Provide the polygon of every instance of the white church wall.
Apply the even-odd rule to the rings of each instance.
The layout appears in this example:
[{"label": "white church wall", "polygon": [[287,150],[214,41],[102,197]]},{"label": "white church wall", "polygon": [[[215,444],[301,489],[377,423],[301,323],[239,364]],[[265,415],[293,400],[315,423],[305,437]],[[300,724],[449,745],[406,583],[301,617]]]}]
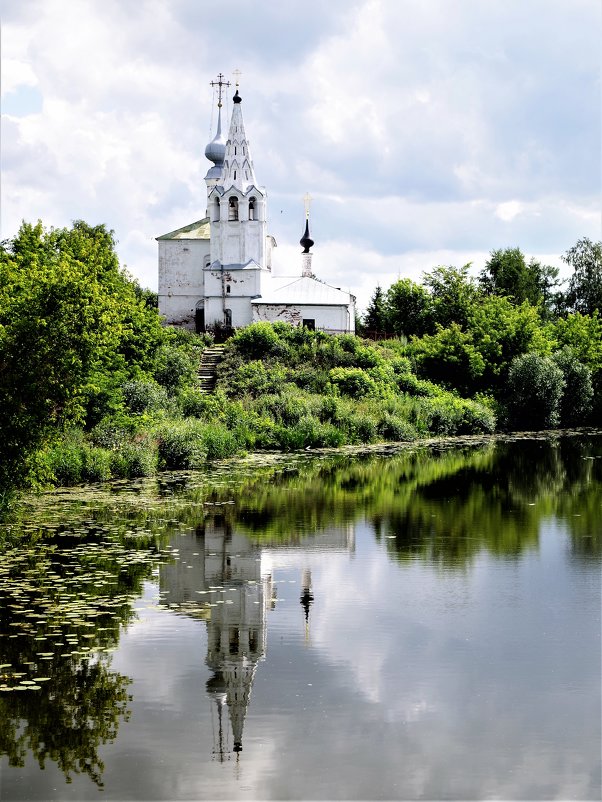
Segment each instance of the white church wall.
[{"label": "white church wall", "polygon": [[164,315],[167,323],[193,326],[197,301],[203,297],[205,290],[204,286],[203,267],[209,256],[209,240],[193,240],[159,240],[159,285],[158,290],[160,315]]},{"label": "white church wall", "polygon": [[303,325],[303,320],[313,320],[316,329],[334,333],[354,333],[355,329],[354,317],[348,311],[347,306],[316,306],[296,304],[264,304],[258,303],[253,305],[253,322],[261,321],[274,322],[280,321],[297,326]]}]

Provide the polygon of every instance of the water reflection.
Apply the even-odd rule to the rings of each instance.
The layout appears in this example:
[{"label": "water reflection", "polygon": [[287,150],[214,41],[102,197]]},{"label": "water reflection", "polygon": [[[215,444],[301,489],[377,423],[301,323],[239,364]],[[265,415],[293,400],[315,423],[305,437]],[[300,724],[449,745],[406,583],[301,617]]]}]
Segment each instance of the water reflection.
[{"label": "water reflection", "polygon": [[[250,795],[333,796],[328,777],[339,776],[336,793],[371,795],[395,796],[400,781],[416,795],[435,797],[451,782],[459,793],[479,787],[498,795],[544,794],[542,784],[500,782],[520,764],[522,746],[552,768],[563,753],[586,766],[575,786],[599,790],[597,767],[583,744],[599,742],[599,724],[588,712],[587,699],[597,698],[594,658],[596,625],[590,606],[599,595],[599,569],[602,552],[602,437],[590,436],[406,449],[399,453],[300,457],[234,471],[226,465],[211,476],[190,474],[81,494],[61,494],[19,524],[25,539],[0,555],[0,747],[13,771],[43,785],[27,756],[80,782],[70,798],[80,798],[110,777],[113,799],[127,799],[130,755],[137,755],[150,774],[136,794],[161,798],[150,777],[159,753],[189,782],[190,797],[245,796],[238,785],[228,785],[226,763],[258,775]],[[151,611],[140,607],[147,661],[118,659],[129,650],[127,633],[145,582],[160,599]],[[171,628],[178,615],[194,635],[194,662],[186,662],[192,650],[170,634],[171,674],[147,642],[162,627]],[[171,720],[157,698],[157,675],[171,687],[187,689],[183,711],[174,704],[178,746],[154,745]],[[202,783],[178,753],[198,729],[202,733],[190,749],[203,771]],[[258,744],[287,744],[266,770]],[[395,748],[405,751],[407,778],[398,780]],[[488,784],[470,786],[474,763]],[[212,715],[193,711],[200,692]],[[564,787],[550,775],[550,794]],[[17,780],[6,791],[20,797]],[[154,742],[147,757],[139,743]],[[349,754],[366,756],[349,765]],[[188,671],[178,674],[180,658]]]},{"label": "water reflection", "polygon": [[[275,608],[278,599],[271,558],[273,547],[254,542],[238,530],[225,515],[206,516],[190,537],[175,536],[170,543],[171,552],[177,554],[177,560],[160,567],[160,592],[166,606],[193,618],[206,621],[207,647],[206,664],[212,673],[206,684],[206,691],[213,704],[212,718],[214,742],[212,753],[216,760],[223,762],[243,751],[243,731],[254,679],[259,662],[266,656],[267,632],[267,612]],[[288,550],[302,553],[308,547],[321,553],[332,551],[353,553],[355,546],[355,534],[353,526],[329,528],[315,535],[298,536],[284,546]],[[311,569],[305,566],[300,573],[301,594],[299,599],[305,624],[305,636],[309,639],[309,617],[314,598],[311,589]]]}]

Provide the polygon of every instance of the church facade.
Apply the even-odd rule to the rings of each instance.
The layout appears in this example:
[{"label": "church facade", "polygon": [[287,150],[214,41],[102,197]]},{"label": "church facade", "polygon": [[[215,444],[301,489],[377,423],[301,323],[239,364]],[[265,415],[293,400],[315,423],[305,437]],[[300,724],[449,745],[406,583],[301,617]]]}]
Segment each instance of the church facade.
[{"label": "church facade", "polygon": [[306,208],[305,232],[300,242],[303,248],[298,265],[286,266],[284,275],[272,270],[273,254],[277,242],[267,231],[267,192],[257,182],[243,120],[240,94],[236,89],[227,139],[223,137],[221,127],[222,91],[227,84],[221,74],[215,84],[219,89],[217,133],[204,152],[211,164],[206,176],[207,206],[205,217],[181,228],[158,237],[159,311],[167,324],[183,326],[198,331],[239,328],[257,321],[280,321],[336,333],[353,333],[355,329],[355,299],[353,295],[318,280],[311,271],[311,240],[309,232],[309,212]]}]

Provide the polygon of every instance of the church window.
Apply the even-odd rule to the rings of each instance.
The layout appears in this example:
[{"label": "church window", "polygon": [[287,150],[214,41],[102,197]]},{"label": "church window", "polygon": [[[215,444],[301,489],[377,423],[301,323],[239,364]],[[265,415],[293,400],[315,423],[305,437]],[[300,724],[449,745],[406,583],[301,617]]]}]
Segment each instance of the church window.
[{"label": "church window", "polygon": [[224,309],[224,311],[225,325],[228,327],[232,327],[232,310],[230,309]]},{"label": "church window", "polygon": [[228,207],[229,213],[228,217],[229,221],[238,221],[238,199],[235,197],[231,197],[229,200],[229,205]]},{"label": "church window", "polygon": [[230,294],[231,290],[231,286],[228,284],[226,287],[226,293],[229,294]]},{"label": "church window", "polygon": [[309,330],[314,331],[315,329],[315,319],[303,319],[302,322],[302,326],[308,329]]},{"label": "church window", "polygon": [[256,199],[252,196],[249,201],[249,220],[255,220],[256,218]]},{"label": "church window", "polygon": [[235,181],[237,176],[237,172],[235,169],[234,171],[234,175],[233,173],[234,179]]},{"label": "church window", "polygon": [[237,155],[237,148],[235,145],[234,150],[234,154]]},{"label": "church window", "polygon": [[219,197],[215,197],[214,212],[214,222],[216,222],[220,221],[220,204]]}]

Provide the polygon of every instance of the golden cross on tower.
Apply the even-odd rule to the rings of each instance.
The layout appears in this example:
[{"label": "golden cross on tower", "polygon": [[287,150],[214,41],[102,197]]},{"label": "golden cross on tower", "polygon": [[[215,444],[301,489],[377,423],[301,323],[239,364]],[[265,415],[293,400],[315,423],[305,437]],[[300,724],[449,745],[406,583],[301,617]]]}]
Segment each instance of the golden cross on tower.
[{"label": "golden cross on tower", "polygon": [[213,87],[218,86],[218,108],[222,108],[222,96],[223,88],[231,85],[229,81],[225,81],[224,78],[225,76],[220,72],[217,77],[216,81],[211,81],[210,84]]},{"label": "golden cross on tower", "polygon": [[235,69],[232,74],[233,74],[235,81],[235,86],[238,87],[239,85],[239,80],[242,73],[239,69]]},{"label": "golden cross on tower", "polygon": [[306,219],[310,218],[309,217],[310,209],[310,204],[313,199],[311,195],[307,192],[306,192],[303,198],[305,209]]}]

